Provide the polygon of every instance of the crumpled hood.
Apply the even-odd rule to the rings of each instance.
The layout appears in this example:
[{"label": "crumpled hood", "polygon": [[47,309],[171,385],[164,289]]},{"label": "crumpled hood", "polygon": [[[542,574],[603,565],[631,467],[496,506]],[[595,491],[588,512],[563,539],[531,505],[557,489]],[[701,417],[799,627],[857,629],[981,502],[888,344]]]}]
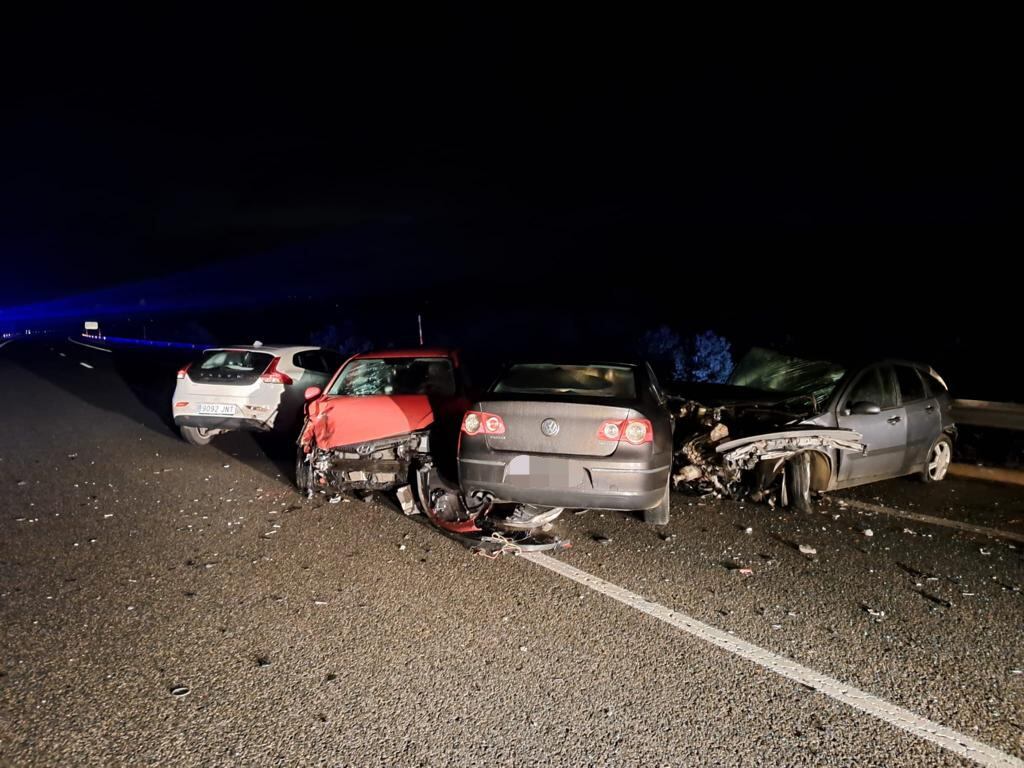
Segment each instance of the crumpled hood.
[{"label": "crumpled hood", "polygon": [[307,447],[313,438],[320,449],[328,449],[356,444],[404,434],[426,428],[434,422],[434,414],[427,395],[376,396],[341,396],[320,398],[309,404],[309,418],[301,442]]}]

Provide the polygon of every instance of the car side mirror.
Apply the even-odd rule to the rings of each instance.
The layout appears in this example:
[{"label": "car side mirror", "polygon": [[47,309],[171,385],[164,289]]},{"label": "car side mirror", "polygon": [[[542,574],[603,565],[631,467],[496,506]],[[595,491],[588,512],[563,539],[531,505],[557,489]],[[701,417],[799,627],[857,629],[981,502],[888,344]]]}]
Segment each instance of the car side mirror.
[{"label": "car side mirror", "polygon": [[306,402],[308,402],[319,397],[322,393],[321,388],[316,386],[310,386],[305,389],[304,394],[304,398]]},{"label": "car side mirror", "polygon": [[852,404],[852,406],[848,407],[848,412],[855,415],[875,415],[879,414],[881,410],[879,405],[877,403],[870,401],[859,401]]}]

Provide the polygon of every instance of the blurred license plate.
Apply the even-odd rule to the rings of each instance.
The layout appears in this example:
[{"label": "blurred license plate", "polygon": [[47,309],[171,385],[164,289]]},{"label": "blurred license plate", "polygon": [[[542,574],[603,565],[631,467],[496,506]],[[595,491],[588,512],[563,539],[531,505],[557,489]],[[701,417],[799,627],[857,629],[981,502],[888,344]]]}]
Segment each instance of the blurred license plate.
[{"label": "blurred license plate", "polygon": [[235,415],[236,411],[236,405],[232,404],[201,404],[198,404],[198,413],[203,414],[229,416]]}]

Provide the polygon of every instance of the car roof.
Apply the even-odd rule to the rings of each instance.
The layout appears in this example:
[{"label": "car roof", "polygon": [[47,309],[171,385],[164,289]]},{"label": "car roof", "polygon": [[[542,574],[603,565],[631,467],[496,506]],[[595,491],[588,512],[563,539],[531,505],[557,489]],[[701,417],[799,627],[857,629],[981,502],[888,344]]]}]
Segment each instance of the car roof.
[{"label": "car roof", "polygon": [[391,349],[372,351],[354,355],[352,359],[363,359],[367,358],[374,359],[413,358],[451,358],[455,357],[455,350],[444,348],[411,348],[409,349]]},{"label": "car roof", "polygon": [[220,351],[245,351],[260,352],[278,355],[283,354],[293,354],[298,352],[321,349],[319,347],[306,345],[298,346],[262,345],[225,345],[220,346],[205,348],[203,352]]}]

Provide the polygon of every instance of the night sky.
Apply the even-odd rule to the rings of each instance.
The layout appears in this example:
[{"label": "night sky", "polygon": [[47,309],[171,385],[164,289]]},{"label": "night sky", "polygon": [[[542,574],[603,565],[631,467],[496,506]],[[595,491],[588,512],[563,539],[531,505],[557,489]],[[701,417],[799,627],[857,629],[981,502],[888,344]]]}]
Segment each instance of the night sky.
[{"label": "night sky", "polygon": [[185,314],[217,325],[217,301],[232,304],[233,332],[246,322],[266,334],[267,307],[290,297],[313,297],[305,316],[288,315],[293,333],[346,321],[375,341],[402,340],[418,311],[441,341],[522,349],[552,340],[590,350],[596,336],[622,348],[643,330],[666,322],[684,333],[711,328],[742,346],[766,342],[817,355],[899,354],[953,367],[972,388],[1007,388],[990,361],[1004,351],[1018,287],[1007,270],[1019,260],[1020,161],[1019,64],[998,41],[919,35],[926,43],[896,35],[887,44],[819,39],[813,47],[774,40],[711,42],[695,27],[668,28],[653,18],[593,27],[580,19],[515,28],[501,20],[449,14],[384,27],[379,45],[353,23],[239,18],[140,23],[128,32],[102,22],[33,25],[6,54],[9,85],[3,98],[0,194],[1,309],[113,289],[120,298],[157,305],[162,292],[193,302]]}]

